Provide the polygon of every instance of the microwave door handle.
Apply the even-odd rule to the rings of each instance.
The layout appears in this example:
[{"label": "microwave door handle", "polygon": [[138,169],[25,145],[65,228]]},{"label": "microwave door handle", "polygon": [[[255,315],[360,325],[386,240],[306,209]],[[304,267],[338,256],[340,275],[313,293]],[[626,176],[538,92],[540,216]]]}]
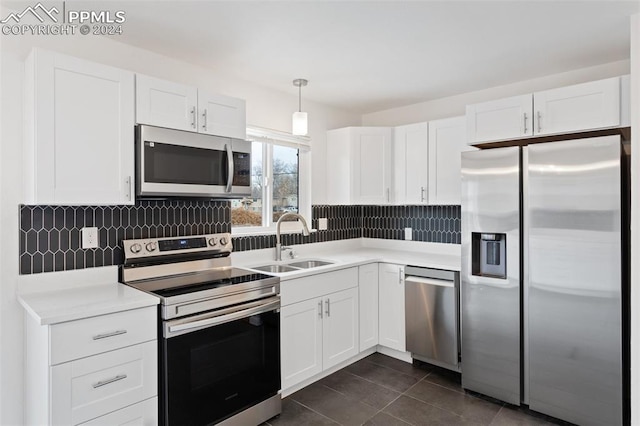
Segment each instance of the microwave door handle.
[{"label": "microwave door handle", "polygon": [[225,144],[226,152],[227,152],[228,170],[228,176],[226,188],[226,192],[232,192],[232,186],[233,182],[234,170],[233,153],[231,148],[231,144],[229,143],[230,144]]}]

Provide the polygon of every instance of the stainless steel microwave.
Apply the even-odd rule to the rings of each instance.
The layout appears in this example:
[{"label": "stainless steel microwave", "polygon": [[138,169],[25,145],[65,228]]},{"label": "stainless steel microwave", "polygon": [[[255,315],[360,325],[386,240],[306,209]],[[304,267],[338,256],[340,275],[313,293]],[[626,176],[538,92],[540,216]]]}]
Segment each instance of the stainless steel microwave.
[{"label": "stainless steel microwave", "polygon": [[239,198],[251,195],[251,142],[242,140],[144,125],[136,125],[136,188],[138,196],[157,197],[171,196],[180,197],[234,198]]}]

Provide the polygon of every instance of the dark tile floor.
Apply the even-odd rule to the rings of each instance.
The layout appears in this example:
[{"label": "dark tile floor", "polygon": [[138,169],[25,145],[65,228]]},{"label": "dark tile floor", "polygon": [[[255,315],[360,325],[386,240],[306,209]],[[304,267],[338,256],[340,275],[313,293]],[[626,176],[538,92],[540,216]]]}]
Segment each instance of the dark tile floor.
[{"label": "dark tile floor", "polygon": [[550,418],[534,416],[520,409],[497,401],[481,398],[464,391],[460,386],[460,375],[426,364],[412,365],[381,354],[375,353],[283,399],[283,411],[280,416],[269,420],[266,424],[274,426],[325,425],[382,425],[386,426],[403,425],[487,425],[496,426],[565,424]]}]

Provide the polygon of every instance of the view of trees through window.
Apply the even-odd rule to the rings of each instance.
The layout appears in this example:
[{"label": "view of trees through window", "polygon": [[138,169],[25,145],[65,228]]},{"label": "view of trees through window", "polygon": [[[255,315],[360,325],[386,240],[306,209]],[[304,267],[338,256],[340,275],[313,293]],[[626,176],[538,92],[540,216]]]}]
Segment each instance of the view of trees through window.
[{"label": "view of trees through window", "polygon": [[283,146],[252,142],[252,196],[239,200],[232,200],[232,226],[269,226],[275,223],[285,212],[299,212],[298,195],[299,181],[298,176],[299,166],[297,149]]}]

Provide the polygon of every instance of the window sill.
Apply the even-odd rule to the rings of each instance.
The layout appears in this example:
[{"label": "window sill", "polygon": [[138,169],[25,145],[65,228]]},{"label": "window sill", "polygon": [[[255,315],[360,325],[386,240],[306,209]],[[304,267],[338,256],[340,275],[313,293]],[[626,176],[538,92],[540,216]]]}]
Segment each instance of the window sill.
[{"label": "window sill", "polygon": [[[255,236],[260,235],[276,235],[276,228],[268,228],[260,230],[255,230],[233,229],[233,227],[231,233],[233,238],[234,237]],[[291,234],[302,233],[302,228],[298,229],[281,229],[280,235],[287,234]],[[313,233],[317,232],[317,229],[310,229],[310,233]]]}]

